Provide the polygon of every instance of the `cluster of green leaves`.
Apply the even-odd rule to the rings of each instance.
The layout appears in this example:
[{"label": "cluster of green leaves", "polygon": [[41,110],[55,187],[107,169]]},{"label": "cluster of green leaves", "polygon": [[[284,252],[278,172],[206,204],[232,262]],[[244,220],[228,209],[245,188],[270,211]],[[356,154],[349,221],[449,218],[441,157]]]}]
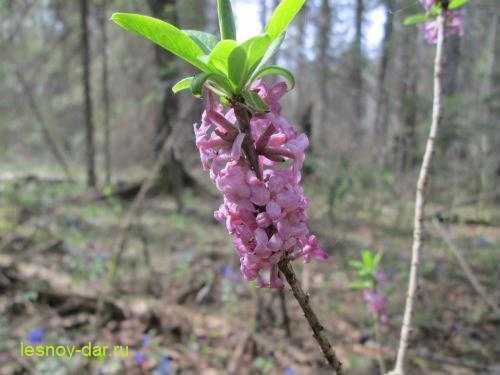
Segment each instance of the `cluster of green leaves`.
[{"label": "cluster of green leaves", "polygon": [[[442,9],[441,1],[436,2],[429,11],[425,13],[412,15],[404,19],[403,23],[407,26],[411,26],[417,24],[426,22],[434,19],[441,13]],[[451,0],[448,4],[447,9],[451,10],[455,10],[463,6],[471,0]]]},{"label": "cluster of green leaves", "polygon": [[283,0],[275,10],[263,34],[251,38],[241,43],[236,42],[236,30],[230,0],[217,0],[221,40],[216,36],[206,32],[193,30],[181,30],[167,22],[144,15],[125,13],[114,13],[111,19],[120,26],[127,30],[150,40],[192,65],[201,72],[197,75],[184,78],[177,83],[173,88],[174,93],[184,90],[190,90],[196,96],[201,96],[204,87],[212,91],[221,97],[223,103],[227,103],[236,98],[243,101],[257,112],[264,112],[267,108],[258,95],[249,89],[251,85],[256,79],[270,75],[281,75],[288,81],[290,89],[294,87],[294,77],[287,69],[277,66],[266,66],[279,49],[284,38],[286,29],[305,3],[305,0]]},{"label": "cluster of green leaves", "polygon": [[349,263],[352,268],[356,271],[356,278],[352,284],[351,282],[351,288],[356,289],[370,289],[374,288],[376,281],[376,275],[381,259],[381,255],[373,252],[369,250],[364,250],[362,253],[361,260],[351,260]]}]

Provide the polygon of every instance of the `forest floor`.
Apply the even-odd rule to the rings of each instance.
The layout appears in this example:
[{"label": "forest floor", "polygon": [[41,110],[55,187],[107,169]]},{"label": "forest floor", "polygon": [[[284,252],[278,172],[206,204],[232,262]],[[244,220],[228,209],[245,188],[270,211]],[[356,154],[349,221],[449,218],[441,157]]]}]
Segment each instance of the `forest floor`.
[{"label": "forest floor", "polygon": [[[219,205],[216,200],[198,197],[188,190],[184,193],[185,209],[179,214],[169,196],[160,196],[147,200],[141,220],[134,223],[112,287],[108,281],[107,265],[128,203],[112,198],[101,200],[90,199],[83,185],[55,179],[16,177],[0,181],[0,375],[23,374],[281,374],[329,374],[296,301],[285,291],[285,309],[280,291],[257,288],[240,277],[238,260],[224,228],[213,220],[213,210]],[[394,360],[406,290],[412,233],[412,193],[405,193],[404,200],[383,189],[362,191],[353,189],[331,208],[331,191],[308,178],[305,189],[311,200],[311,226],[331,255],[327,262],[306,264],[312,302],[349,374],[378,374],[377,357],[382,356],[388,369]],[[500,321],[473,288],[444,241],[429,221],[414,328],[410,344],[410,374],[487,374],[500,372]],[[493,203],[456,206],[447,218],[468,218],[445,224],[492,301],[499,304],[498,267],[500,260],[500,210]],[[360,292],[349,287],[354,275],[348,261],[359,258],[364,248],[383,253],[382,267],[388,279],[385,289],[390,301],[389,320],[382,328],[383,343],[375,342],[371,318]],[[87,343],[129,346],[128,355],[106,355],[94,360],[83,355],[44,357],[20,355],[21,343],[28,344],[37,328],[43,330],[42,344],[83,346]],[[293,265],[301,276],[305,269],[300,261]],[[443,208],[430,204],[428,214]]]}]

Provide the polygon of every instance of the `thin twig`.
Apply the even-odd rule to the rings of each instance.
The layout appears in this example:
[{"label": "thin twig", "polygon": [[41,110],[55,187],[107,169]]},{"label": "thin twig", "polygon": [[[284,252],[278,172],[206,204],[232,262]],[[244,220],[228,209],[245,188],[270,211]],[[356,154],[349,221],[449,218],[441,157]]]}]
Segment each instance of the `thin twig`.
[{"label": "thin twig", "polygon": [[36,101],[29,84],[20,69],[16,68],[15,73],[20,84],[24,94],[28,100],[28,104],[36,120],[41,128],[44,139],[47,144],[50,151],[63,170],[64,173],[71,182],[74,182],[74,178],[71,172],[71,169],[62,150],[61,150],[44,117]]},{"label": "thin twig", "polygon": [[398,352],[395,367],[390,375],[404,375],[404,364],[408,346],[409,337],[411,330],[412,316],[416,297],[418,278],[418,272],[422,247],[422,239],[424,219],[425,196],[428,180],[430,173],[430,167],[434,151],[434,145],[438,130],[442,120],[442,76],[444,36],[446,10],[445,8],[437,18],[438,35],[436,53],[434,67],[434,91],[432,121],[429,135],[417,184],[412,253],[411,265],[407,297],[402,325]]},{"label": "thin twig", "polygon": [[[320,323],[315,313],[310,304],[308,295],[304,292],[288,259],[284,259],[279,264],[279,268],[285,277],[291,288],[293,294],[299,303],[310,326],[314,334],[313,335],[321,349],[325,357],[337,375],[342,375],[342,364],[336,355],[324,331],[324,327]],[[258,161],[258,154],[253,144],[250,129],[250,122],[251,114],[246,107],[237,101],[232,101],[232,105],[234,109],[240,131],[246,135],[242,145],[243,152],[251,168],[255,173],[258,179],[262,179],[262,173]]]},{"label": "thin twig", "polygon": [[[374,326],[375,338],[378,345],[378,346],[382,347],[382,333],[380,329],[380,323],[378,318],[374,313]],[[377,355],[377,360],[379,368],[380,374],[382,375],[386,373],[386,370],[385,363],[383,355],[379,352]]]},{"label": "thin twig", "polygon": [[291,288],[293,294],[303,311],[304,315],[310,326],[313,332],[314,337],[318,343],[324,355],[328,362],[338,375],[342,375],[342,365],[326,336],[324,328],[319,321],[317,316],[309,302],[309,296],[303,291],[294,271],[289,261],[285,260],[279,263],[279,270],[282,272]]},{"label": "thin twig", "polygon": [[442,238],[447,245],[452,254],[457,258],[458,262],[464,273],[475,290],[482,298],[487,305],[493,310],[496,315],[500,316],[500,309],[489,297],[487,292],[476,277],[474,273],[465,259],[460,250],[456,245],[453,240],[452,236],[436,218],[433,223]]}]

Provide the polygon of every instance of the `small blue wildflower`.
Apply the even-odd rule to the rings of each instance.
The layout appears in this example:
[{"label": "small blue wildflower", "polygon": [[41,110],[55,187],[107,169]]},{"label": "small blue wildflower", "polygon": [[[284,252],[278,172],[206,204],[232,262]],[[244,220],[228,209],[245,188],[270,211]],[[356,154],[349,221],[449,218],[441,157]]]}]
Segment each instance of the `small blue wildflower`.
[{"label": "small blue wildflower", "polygon": [[31,344],[39,344],[43,342],[44,334],[44,333],[43,329],[39,328],[34,328],[28,332],[26,336],[26,340]]},{"label": "small blue wildflower", "polygon": [[164,357],[160,362],[154,372],[154,375],[167,375],[171,373],[172,367],[171,369],[172,360],[168,357]]},{"label": "small blue wildflower", "polygon": [[143,339],[142,346],[142,348],[146,348],[149,347],[150,343],[151,343],[152,337],[150,335],[146,334]]},{"label": "small blue wildflower", "polygon": [[146,356],[144,352],[142,351],[137,351],[134,355],[134,359],[137,365],[141,365],[145,362],[146,358]]},{"label": "small blue wildflower", "polygon": [[236,273],[234,269],[232,266],[228,265],[224,265],[221,270],[220,272],[222,277],[229,280],[229,281],[236,282],[240,281],[241,279],[240,275],[237,271]]},{"label": "small blue wildflower", "polygon": [[285,369],[284,375],[296,375],[296,374],[292,368],[289,368]]}]

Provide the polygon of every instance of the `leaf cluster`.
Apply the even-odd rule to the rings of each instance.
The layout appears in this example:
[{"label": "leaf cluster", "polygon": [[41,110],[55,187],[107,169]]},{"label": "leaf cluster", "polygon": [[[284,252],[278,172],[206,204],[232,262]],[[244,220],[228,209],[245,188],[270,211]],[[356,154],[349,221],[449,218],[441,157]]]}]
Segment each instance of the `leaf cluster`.
[{"label": "leaf cluster", "polygon": [[382,256],[369,250],[364,250],[361,255],[361,260],[353,260],[349,261],[349,265],[356,271],[356,277],[355,281],[350,284],[351,288],[356,289],[372,289],[375,285],[376,279],[376,275]]},{"label": "leaf cluster", "polygon": [[125,30],[146,38],[182,59],[196,68],[200,73],[182,79],[171,88],[175,94],[183,90],[190,90],[193,95],[200,97],[205,87],[220,96],[223,103],[228,103],[236,99],[243,101],[255,112],[266,112],[266,105],[255,92],[251,91],[250,87],[255,80],[270,75],[280,75],[286,79],[290,89],[294,87],[295,82],[293,74],[281,66],[266,66],[279,49],[283,41],[287,28],[304,4],[306,0],[282,0],[274,12],[264,32],[241,43],[236,42],[236,30],[230,0],[217,0],[217,6],[221,38],[206,32],[194,30],[182,30],[173,25],[158,19],[144,15],[127,13],[116,13],[110,18]]},{"label": "leaf cluster", "polygon": [[[403,24],[407,26],[411,26],[417,24],[422,23],[433,20],[442,12],[442,7],[441,0],[431,7],[431,9],[425,13],[417,14],[409,16],[404,19]],[[471,0],[451,0],[448,5],[446,9],[453,10],[457,9],[463,6]]]}]

